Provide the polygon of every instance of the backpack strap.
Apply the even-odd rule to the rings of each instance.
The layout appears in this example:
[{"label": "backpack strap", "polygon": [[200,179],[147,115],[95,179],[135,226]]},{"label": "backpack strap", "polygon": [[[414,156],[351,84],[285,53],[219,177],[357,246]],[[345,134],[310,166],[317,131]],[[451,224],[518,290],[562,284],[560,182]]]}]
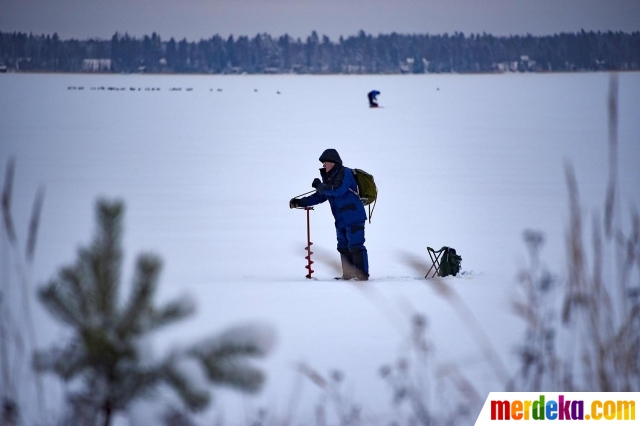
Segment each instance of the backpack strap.
[{"label": "backpack strap", "polygon": [[373,211],[377,202],[377,196],[376,198],[373,202],[373,207],[372,209],[371,204],[368,205],[369,213],[369,223],[371,223],[371,219]]}]

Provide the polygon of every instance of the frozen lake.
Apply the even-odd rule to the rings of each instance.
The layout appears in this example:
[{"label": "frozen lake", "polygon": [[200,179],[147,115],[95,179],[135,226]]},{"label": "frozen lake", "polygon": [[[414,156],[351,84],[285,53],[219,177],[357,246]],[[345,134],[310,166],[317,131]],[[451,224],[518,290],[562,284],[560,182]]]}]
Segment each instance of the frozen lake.
[{"label": "frozen lake", "polygon": [[[163,300],[188,292],[199,307],[195,317],[154,337],[153,344],[158,353],[248,320],[272,324],[279,338],[273,353],[260,364],[269,376],[263,392],[254,398],[219,389],[216,394],[217,408],[226,418],[244,422],[260,406],[279,418],[290,416],[299,424],[311,419],[322,396],[308,379],[300,390],[294,364],[302,361],[325,375],[336,369],[345,373],[344,392],[370,416],[389,412],[392,396],[377,370],[406,353],[410,313],[424,313],[437,362],[460,366],[482,393],[503,390],[494,373],[488,370],[473,334],[455,309],[420,278],[425,274],[403,262],[406,253],[428,262],[426,247],[453,246],[463,258],[463,276],[444,279],[459,295],[510,371],[517,367],[514,346],[521,341],[523,324],[510,311],[509,300],[514,296],[518,271],[528,264],[522,235],[525,228],[543,231],[547,240],[541,258],[562,279],[566,263],[564,242],[569,218],[564,166],[569,161],[575,169],[585,214],[602,207],[608,178],[608,73],[548,74],[367,76],[193,76],[0,74],[0,163],[4,172],[9,156],[16,159],[13,210],[20,239],[24,245],[33,198],[39,185],[47,188],[31,280],[42,286],[62,266],[73,262],[78,246],[88,244],[93,234],[95,201],[100,195],[126,201],[124,283],[128,283],[137,253],[152,251],[164,259],[159,298]],[[338,273],[330,264],[338,261],[333,220],[327,204],[310,213],[316,280],[304,279],[306,225],[304,212],[287,208],[289,198],[308,191],[320,165],[318,158],[325,148],[336,148],[347,167],[359,167],[375,175],[380,197],[366,235],[372,281],[363,288],[330,279]],[[623,223],[640,201],[640,73],[619,74],[619,204]],[[35,302],[40,348],[66,335]],[[5,293],[17,297],[8,245],[3,230],[1,260]],[[382,109],[368,109],[366,92],[377,88]]]}]

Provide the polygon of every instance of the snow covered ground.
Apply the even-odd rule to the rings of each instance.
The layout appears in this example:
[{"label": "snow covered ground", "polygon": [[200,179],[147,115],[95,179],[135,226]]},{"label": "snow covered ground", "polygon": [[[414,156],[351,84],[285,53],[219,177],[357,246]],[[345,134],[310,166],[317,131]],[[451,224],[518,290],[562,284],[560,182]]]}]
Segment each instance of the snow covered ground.
[{"label": "snow covered ground", "polygon": [[[154,337],[152,344],[158,353],[191,342],[240,322],[255,321],[272,325],[277,333],[277,346],[261,364],[269,377],[263,392],[253,398],[222,389],[216,391],[216,408],[203,416],[207,420],[222,412],[225,419],[243,423],[261,406],[279,418],[292,417],[297,424],[308,424],[324,397],[310,380],[301,380],[293,366],[301,362],[328,376],[333,369],[344,373],[344,395],[361,405],[367,417],[390,412],[392,396],[377,370],[406,353],[411,313],[423,313],[428,319],[427,337],[432,341],[436,363],[453,363],[483,392],[504,390],[495,373],[488,367],[472,327],[480,326],[512,375],[518,364],[513,348],[521,341],[523,325],[511,312],[509,302],[516,293],[517,272],[527,266],[527,252],[522,236],[525,228],[543,231],[547,239],[541,256],[548,267],[562,278],[566,265],[564,239],[569,216],[564,164],[573,164],[586,214],[602,207],[608,176],[607,101],[609,74],[548,74],[367,76],[156,76],[134,75],[0,75],[0,163],[3,171],[10,155],[16,158],[13,211],[23,244],[32,202],[39,184],[47,188],[31,280],[39,286],[74,259],[77,246],[88,243],[94,230],[94,204],[98,196],[121,198],[126,202],[124,283],[128,283],[136,254],[150,250],[164,259],[160,293],[162,301],[186,293],[192,295],[198,306],[197,316]],[[375,175],[380,197],[366,235],[372,281],[363,286],[333,281],[337,258],[333,220],[327,204],[310,212],[315,279],[305,280],[306,221],[304,211],[288,209],[289,198],[308,191],[320,165],[318,157],[325,148],[337,148],[346,166],[362,168]],[[640,199],[640,73],[619,74],[619,179],[621,220]],[[411,266],[408,257],[418,258],[428,266],[427,245],[437,249],[444,245],[455,247],[463,258],[461,276],[445,278],[471,312],[473,325],[421,278],[426,271]],[[35,302],[40,348],[67,335]],[[7,242],[2,234],[2,279],[15,288]],[[377,88],[382,109],[368,109],[366,92]],[[133,409],[131,419],[144,419],[149,413]],[[54,391],[48,404],[55,407]],[[91,90],[100,87],[126,90]]]}]

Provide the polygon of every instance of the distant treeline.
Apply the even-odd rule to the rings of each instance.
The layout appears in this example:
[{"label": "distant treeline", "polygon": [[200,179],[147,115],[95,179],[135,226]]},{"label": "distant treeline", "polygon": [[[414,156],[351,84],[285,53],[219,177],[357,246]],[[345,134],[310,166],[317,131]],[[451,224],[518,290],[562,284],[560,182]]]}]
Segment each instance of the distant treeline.
[{"label": "distant treeline", "polygon": [[109,40],[92,39],[84,40],[61,40],[57,34],[45,35],[0,32],[0,71],[97,72],[131,73],[136,72],[167,73],[351,73],[355,74],[402,73],[420,73],[532,71],[536,72],[561,71],[640,70],[640,32],[595,32],[565,33],[547,36],[510,36],[498,37],[486,34],[405,35],[394,33],[386,35],[371,36],[362,31],[357,35],[332,41],[326,36],[320,37],[315,31],[304,40],[286,35],[274,38],[267,34],[259,34],[252,38],[245,36],[224,38],[217,35],[197,42],[164,40],[156,33],[139,38],[117,33]]}]

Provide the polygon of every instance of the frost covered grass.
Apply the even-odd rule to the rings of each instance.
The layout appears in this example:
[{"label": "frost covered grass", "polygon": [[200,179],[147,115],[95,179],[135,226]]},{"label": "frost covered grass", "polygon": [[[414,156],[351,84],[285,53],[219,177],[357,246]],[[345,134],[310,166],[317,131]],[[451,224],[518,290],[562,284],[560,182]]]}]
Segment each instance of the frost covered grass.
[{"label": "frost covered grass", "polygon": [[[593,211],[592,215],[585,214],[580,202],[579,185],[572,166],[566,165],[566,178],[569,191],[569,224],[566,236],[566,278],[560,279],[541,264],[540,253],[544,238],[540,232],[529,232],[524,235],[530,252],[531,266],[519,275],[525,298],[514,303],[516,313],[525,319],[527,326],[525,342],[520,351],[521,366],[513,388],[524,391],[567,391],[638,392],[640,388],[640,221],[636,204],[631,206],[629,222],[624,221],[619,206],[621,193],[618,187],[618,76],[611,75],[608,107],[609,115],[609,180],[602,207]],[[591,216],[591,244],[585,243],[585,221]]]}]

